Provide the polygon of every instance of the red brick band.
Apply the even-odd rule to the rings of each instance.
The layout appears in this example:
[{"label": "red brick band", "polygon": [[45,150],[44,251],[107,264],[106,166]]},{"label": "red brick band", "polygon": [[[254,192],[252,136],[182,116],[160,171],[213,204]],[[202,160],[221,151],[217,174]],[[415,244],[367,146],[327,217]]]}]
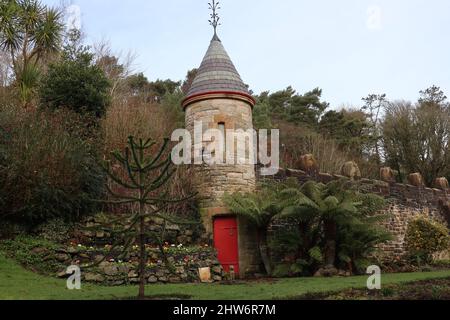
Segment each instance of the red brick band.
[{"label": "red brick band", "polygon": [[233,99],[243,101],[247,103],[253,108],[256,103],[255,99],[251,95],[240,92],[232,91],[212,91],[210,92],[206,92],[193,95],[189,96],[182,101],[182,107],[185,108],[191,104],[199,101],[211,99],[218,99],[222,98]]}]

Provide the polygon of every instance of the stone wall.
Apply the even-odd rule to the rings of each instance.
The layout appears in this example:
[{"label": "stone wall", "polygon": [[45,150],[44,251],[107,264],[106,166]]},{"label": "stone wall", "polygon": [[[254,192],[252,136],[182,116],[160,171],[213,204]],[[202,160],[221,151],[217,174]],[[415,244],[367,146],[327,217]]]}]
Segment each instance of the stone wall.
[{"label": "stone wall", "polygon": [[[418,216],[426,216],[442,223],[450,224],[450,215],[448,210],[450,203],[450,190],[446,189],[442,190],[396,183],[391,183],[375,180],[361,179],[356,181],[361,191],[374,193],[384,197],[388,203],[386,210],[390,217],[385,223],[385,227],[392,233],[395,239],[382,246],[380,251],[383,259],[390,260],[400,258],[405,254],[405,237],[408,224],[410,220]],[[280,170],[277,175],[259,179],[273,179],[281,181],[291,178],[297,178],[301,184],[311,180],[326,183],[338,179],[347,178],[340,175],[332,175],[323,173],[309,174],[300,170]]]},{"label": "stone wall", "polygon": [[[218,260],[214,250],[206,250],[195,252],[183,252],[169,253],[168,258],[169,262],[172,267],[168,268],[164,262],[159,258],[159,252],[155,249],[149,251],[149,256],[154,256],[155,261],[147,266],[146,271],[147,284],[162,283],[191,283],[200,282],[199,268],[211,268],[211,281],[221,281],[225,278],[225,274]],[[139,283],[138,263],[132,256],[127,262],[111,260],[100,263],[98,267],[82,271],[83,279],[88,282],[92,282],[113,286]],[[80,255],[74,254],[70,257],[76,261],[80,261]]]},{"label": "stone wall", "polygon": [[[224,280],[226,276],[217,258],[215,250],[203,247],[188,247],[186,248],[176,248],[168,250],[167,255],[170,267],[162,260],[158,249],[148,248],[147,253],[151,262],[148,263],[146,269],[146,278],[148,284],[162,283],[191,283],[200,282],[199,269],[207,267],[211,269],[211,281],[214,282]],[[134,250],[126,257],[121,260],[118,256],[113,254],[105,257],[105,252],[93,248],[77,247],[59,248],[54,254],[49,253],[50,256],[56,259],[64,265],[80,265],[82,273],[82,280],[99,284],[113,286],[134,284],[139,283],[138,262],[138,249]],[[92,264],[93,261],[103,261],[99,265],[92,268],[83,268],[83,265]],[[62,278],[67,277],[65,270],[61,270],[57,275]]]},{"label": "stone wall", "polygon": [[[81,243],[88,247],[92,246],[96,247],[115,243],[121,239],[116,238],[110,233],[102,231],[92,231],[88,228],[94,228],[104,226],[111,218],[102,214],[86,218],[82,224],[85,227],[76,228],[70,232],[69,239],[77,243]],[[169,223],[166,224],[164,242],[171,244],[186,246],[208,244],[209,242],[209,238],[206,234],[202,224],[194,225],[180,225]],[[146,222],[149,226],[147,231],[152,232],[157,236],[160,235],[164,227],[164,222],[162,219],[154,218],[147,218]],[[158,243],[155,238],[148,237],[146,243],[150,245],[157,245]],[[115,228],[123,228],[124,226],[116,223]]]}]

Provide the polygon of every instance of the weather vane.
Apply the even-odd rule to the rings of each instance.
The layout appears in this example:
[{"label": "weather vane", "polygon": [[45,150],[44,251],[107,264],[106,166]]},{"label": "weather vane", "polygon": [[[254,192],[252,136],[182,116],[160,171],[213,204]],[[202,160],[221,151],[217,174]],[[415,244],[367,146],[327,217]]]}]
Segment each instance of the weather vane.
[{"label": "weather vane", "polygon": [[217,37],[217,27],[222,24],[219,23],[220,19],[220,18],[217,12],[217,11],[222,8],[219,6],[220,2],[216,2],[215,0],[211,0],[213,1],[207,4],[209,4],[209,8],[211,11],[212,9],[211,20],[209,20],[210,25],[212,25],[214,29],[214,36]]}]

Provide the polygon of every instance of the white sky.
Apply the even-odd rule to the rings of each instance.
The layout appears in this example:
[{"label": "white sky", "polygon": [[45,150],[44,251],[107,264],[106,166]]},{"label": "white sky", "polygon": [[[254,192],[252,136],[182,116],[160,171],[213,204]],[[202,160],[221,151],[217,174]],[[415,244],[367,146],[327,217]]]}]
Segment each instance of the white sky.
[{"label": "white sky", "polygon": [[[419,91],[435,84],[441,87],[450,97],[450,0],[319,0],[315,1],[299,0],[221,0],[221,25],[219,35],[243,79],[257,93],[267,90],[276,91],[291,85],[301,93],[319,86],[324,92],[324,99],[331,103],[332,107],[338,107],[344,104],[360,105],[362,97],[370,93],[387,93],[389,99],[417,99]],[[136,70],[144,72],[151,81],[158,78],[183,79],[188,69],[198,67],[212,37],[212,30],[207,21],[209,17],[207,0],[71,0],[72,24],[81,25],[90,42],[108,39],[116,52],[134,51],[138,56]],[[61,0],[43,0],[47,4],[58,5]]]}]

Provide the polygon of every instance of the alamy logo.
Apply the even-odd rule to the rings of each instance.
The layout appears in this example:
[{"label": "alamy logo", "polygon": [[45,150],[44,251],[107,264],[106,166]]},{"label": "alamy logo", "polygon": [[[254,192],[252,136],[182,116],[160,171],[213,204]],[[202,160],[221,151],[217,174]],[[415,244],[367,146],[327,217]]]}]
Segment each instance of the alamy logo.
[{"label": "alamy logo", "polygon": [[370,6],[367,10],[367,20],[366,24],[368,29],[372,31],[382,30],[382,11],[381,7],[377,6],[373,5],[375,6]]},{"label": "alamy logo", "polygon": [[171,138],[172,142],[179,142],[172,151],[172,160],[175,165],[191,164],[198,165],[206,164],[211,166],[216,165],[262,165],[260,174],[265,176],[278,174],[280,163],[279,140],[279,130],[267,130],[261,130],[257,131],[253,129],[243,130],[234,130],[222,128],[204,130],[204,124],[201,122],[194,122],[193,137],[191,132],[185,129],[179,129],[174,131]]},{"label": "alamy logo", "polygon": [[81,271],[79,266],[73,265],[69,267],[68,267],[66,271],[66,274],[70,275],[70,276],[67,280],[66,284],[68,289],[71,290],[81,290]]},{"label": "alamy logo", "polygon": [[367,283],[367,288],[370,290],[381,290],[381,268],[377,266],[373,265],[368,267],[366,273],[370,275],[372,275],[368,278]]}]

